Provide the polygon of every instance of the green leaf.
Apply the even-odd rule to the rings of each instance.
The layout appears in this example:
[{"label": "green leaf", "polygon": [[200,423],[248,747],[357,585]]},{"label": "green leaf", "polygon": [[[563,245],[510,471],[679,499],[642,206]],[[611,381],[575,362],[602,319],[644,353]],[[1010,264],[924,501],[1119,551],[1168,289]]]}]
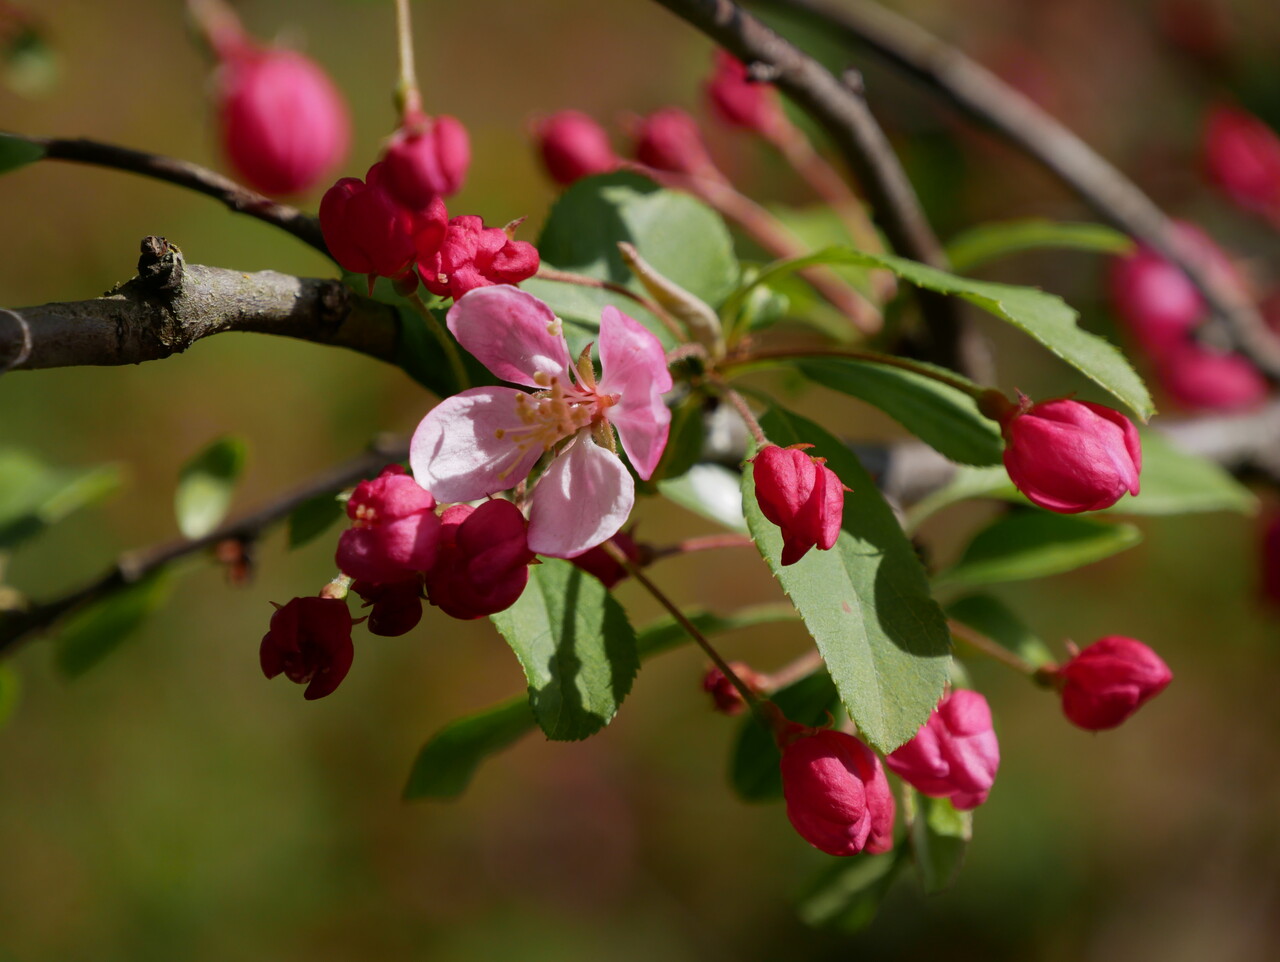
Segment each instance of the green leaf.
[{"label": "green leaf", "polygon": [[939,701],[948,673],[950,638],[942,612],[930,594],[921,563],[893,513],[855,456],[820,426],[776,406],[765,413],[760,422],[770,440],[782,446],[803,442],[815,445],[806,453],[827,458],[827,464],[853,492],[844,499],[843,528],[836,546],[829,551],[812,550],[797,563],[785,567],[780,564],[782,537],[778,528],[764,518],[757,503],[751,470],[742,473],[743,502],[751,535],[817,643],[846,708],[868,741],[888,753],[912,737]]},{"label": "green leaf", "polygon": [[296,549],[310,542],[325,532],[345,514],[344,504],[332,493],[327,493],[303,501],[287,516],[288,548]]},{"label": "green leaf", "polygon": [[7,664],[0,663],[0,729],[4,726],[16,711],[21,695],[21,683],[19,675]]},{"label": "green leaf", "polygon": [[904,857],[901,848],[878,855],[861,854],[845,858],[833,859],[807,886],[798,903],[797,910],[801,919],[810,926],[851,933],[864,929],[873,921],[880,905],[904,863]]},{"label": "green leaf", "polygon": [[1037,249],[1070,249],[1109,254],[1124,254],[1133,248],[1133,241],[1126,235],[1102,224],[1063,222],[1035,218],[984,224],[970,229],[955,237],[945,246],[953,271],[964,272],[1007,255]]},{"label": "green leaf", "polygon": [[816,383],[852,396],[878,407],[923,441],[953,461],[976,465],[1001,464],[1003,444],[998,426],[979,412],[973,397],[958,389],[920,374],[886,365],[852,358],[833,358],[799,363],[799,370]]},{"label": "green leaf", "polygon": [[635,634],[623,610],[598,580],[563,560],[547,559],[531,569],[529,585],[513,607],[492,616],[492,621],[519,658],[529,684],[529,696],[535,717],[548,737],[554,740],[581,740],[609,724],[630,688],[638,667]]},{"label": "green leaf", "polygon": [[232,501],[235,485],[244,467],[247,456],[247,445],[243,439],[235,436],[225,436],[216,440],[186,463],[181,470],[175,493],[175,509],[179,530],[189,539],[200,538],[212,532],[225,517]]},{"label": "green leaf", "polygon": [[28,453],[15,449],[0,449],[0,548],[11,548],[37,535],[76,510],[102,500],[121,487],[122,480],[119,468],[113,465],[102,465],[86,469],[72,470],[51,468]]},{"label": "green leaf", "polygon": [[766,283],[779,276],[813,265],[854,264],[885,267],[904,280],[923,288],[960,297],[1021,329],[1128,406],[1144,421],[1156,412],[1145,386],[1119,349],[1099,336],[1086,332],[1076,324],[1077,312],[1058,297],[1035,288],[1007,285],[956,276],[913,261],[888,255],[876,255],[845,248],[829,248],[814,254],[777,262],[759,274],[755,283]]},{"label": "green leaf", "polygon": [[44,146],[14,134],[0,133],[0,175],[20,168],[43,158],[46,152]]},{"label": "green leaf", "polygon": [[950,481],[909,508],[906,513],[908,530],[914,531],[929,517],[946,507],[964,500],[983,497],[1026,502],[1025,498],[1014,487],[1004,467],[1000,465],[982,468],[965,466],[960,467]]},{"label": "green leaf", "polygon": [[974,594],[965,596],[946,606],[945,610],[948,617],[970,627],[1037,667],[1048,665],[1055,661],[1046,644],[1009,608],[1003,602],[989,595]]},{"label": "green leaf", "polygon": [[76,677],[83,674],[120,646],[168,597],[172,583],[171,576],[164,568],[148,577],[109,593],[68,617],[55,642],[54,658],[58,669],[67,677]]},{"label": "green leaf", "polygon": [[659,481],[658,489],[668,499],[690,511],[732,530],[747,533],[747,524],[742,512],[741,474],[722,465],[713,463],[698,463],[679,476]]},{"label": "green leaf", "polygon": [[1183,451],[1156,431],[1144,430],[1141,434],[1143,457],[1141,476],[1141,493],[1135,497],[1126,497],[1107,511],[1111,513],[1134,515],[1160,515],[1199,512],[1226,511],[1251,514],[1257,509],[1257,498],[1227,471],[1218,465],[1201,457]]},{"label": "green leaf", "polygon": [[[773,736],[753,715],[743,719],[730,760],[730,781],[738,796],[748,802],[771,801],[782,797],[783,792],[780,771],[781,756]],[[814,673],[772,694],[770,698],[792,722],[816,727],[828,723],[839,702],[839,696],[827,671],[820,669]]]},{"label": "green leaf", "polygon": [[517,697],[469,716],[451,722],[438,731],[421,749],[412,769],[403,795],[407,799],[431,798],[444,799],[457,797],[464,792],[479,765],[487,756],[509,747],[536,727],[527,697]]},{"label": "green leaf", "polygon": [[907,788],[904,792],[904,816],[910,821],[910,841],[918,874],[925,894],[938,894],[953,884],[961,869],[968,844],[972,837],[972,812],[956,810],[949,799],[923,796]]},{"label": "green leaf", "polygon": [[1031,509],[1015,511],[998,519],[975,536],[955,565],[935,577],[934,586],[979,585],[1033,579],[1070,571],[1104,559],[1138,544],[1142,534],[1135,526]]}]

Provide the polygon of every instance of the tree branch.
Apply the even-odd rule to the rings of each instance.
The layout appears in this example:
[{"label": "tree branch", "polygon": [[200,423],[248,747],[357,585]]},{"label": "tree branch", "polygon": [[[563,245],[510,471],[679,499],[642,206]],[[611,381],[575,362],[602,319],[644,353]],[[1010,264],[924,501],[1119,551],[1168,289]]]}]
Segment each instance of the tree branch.
[{"label": "tree branch", "polygon": [[271,271],[248,273],[183,263],[181,252],[161,238],[149,237],[143,240],[138,276],[98,299],[0,311],[0,371],[85,365],[110,366],[160,359],[185,350],[197,340],[227,331],[267,333],[344,347],[394,364],[399,338],[399,317],[392,307],[353,295],[339,280],[300,278]]},{"label": "tree branch", "polygon": [[864,0],[851,0],[837,7],[826,0],[759,0],[770,6],[800,12],[873,51],[938,93],[965,114],[986,124],[1055,174],[1104,220],[1155,250],[1178,267],[1202,293],[1233,347],[1246,355],[1271,376],[1280,380],[1280,340],[1270,333],[1249,296],[1235,281],[1176,245],[1169,218],[1131,180],[1040,107],[967,56],[896,13]]},{"label": "tree branch", "polygon": [[40,146],[44,151],[44,159],[69,161],[127,171],[182,186],[219,200],[232,211],[243,213],[279,227],[325,255],[331,257],[316,218],[291,206],[277,202],[216,172],[193,163],[110,144],[84,139],[46,138],[4,131],[4,135]]}]

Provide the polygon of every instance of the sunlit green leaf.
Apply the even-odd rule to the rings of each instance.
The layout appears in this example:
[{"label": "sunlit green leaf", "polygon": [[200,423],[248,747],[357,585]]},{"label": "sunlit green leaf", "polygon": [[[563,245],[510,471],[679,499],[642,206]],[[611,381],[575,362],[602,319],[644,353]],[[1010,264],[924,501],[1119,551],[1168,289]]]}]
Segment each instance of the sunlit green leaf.
[{"label": "sunlit green leaf", "polygon": [[1109,254],[1121,254],[1133,249],[1133,241],[1126,235],[1102,224],[1049,221],[1045,219],[1024,219],[978,225],[953,238],[946,246],[946,252],[953,269],[958,272],[967,272],[979,266],[1008,255],[1036,249],[1070,249]]},{"label": "sunlit green leaf", "polygon": [[226,436],[216,440],[186,463],[181,470],[175,493],[175,511],[179,529],[185,537],[193,539],[202,537],[213,531],[225,517],[231,505],[235,487],[247,459],[247,445],[241,437]]}]

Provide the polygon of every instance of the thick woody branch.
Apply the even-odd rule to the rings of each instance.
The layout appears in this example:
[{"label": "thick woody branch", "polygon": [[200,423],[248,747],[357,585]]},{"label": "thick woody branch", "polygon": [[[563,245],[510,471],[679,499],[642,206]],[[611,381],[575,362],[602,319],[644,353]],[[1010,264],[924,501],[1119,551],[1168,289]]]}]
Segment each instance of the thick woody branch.
[{"label": "thick woody branch", "polygon": [[1152,248],[1174,264],[1200,289],[1232,346],[1246,354],[1274,378],[1280,378],[1280,341],[1269,332],[1248,295],[1236,282],[1176,245],[1169,218],[1124,174],[1036,104],[965,55],[898,14],[864,0],[851,0],[838,6],[826,0],[760,0],[770,6],[803,12],[858,44],[864,45],[924,84],[966,114],[988,126],[1053,172],[1104,220]]},{"label": "thick woody branch", "polygon": [[183,351],[202,338],[229,331],[267,333],[347,348],[393,363],[399,338],[399,320],[393,308],[354,295],[338,280],[302,278],[270,271],[248,273],[183,263],[181,252],[160,238],[145,238],[138,276],[98,299],[0,311],[0,372],[83,365],[110,366],[160,359]]}]

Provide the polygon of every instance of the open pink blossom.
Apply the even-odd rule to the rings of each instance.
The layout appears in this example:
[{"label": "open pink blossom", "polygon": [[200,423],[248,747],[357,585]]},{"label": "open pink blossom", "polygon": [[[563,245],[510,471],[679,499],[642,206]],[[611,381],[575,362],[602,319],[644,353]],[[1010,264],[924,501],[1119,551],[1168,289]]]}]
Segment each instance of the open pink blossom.
[{"label": "open pink blossom", "polygon": [[647,481],[659,462],[667,440],[670,416],[661,395],[673,386],[662,346],[640,323],[610,306],[603,310],[599,341],[602,374],[597,382],[588,356],[572,363],[559,320],[544,302],[511,286],[497,285],[471,290],[451,307],[446,321],[455,338],[498,378],[534,389],[530,392],[504,386],[468,389],[439,403],[421,422],[411,442],[410,459],[415,479],[443,502],[472,501],[511,488],[526,479],[543,454],[555,452],[531,495],[528,537],[529,550],[552,557],[571,557],[599,544],[620,530],[634,503],[634,480],[613,450],[614,427],[637,474]]}]

